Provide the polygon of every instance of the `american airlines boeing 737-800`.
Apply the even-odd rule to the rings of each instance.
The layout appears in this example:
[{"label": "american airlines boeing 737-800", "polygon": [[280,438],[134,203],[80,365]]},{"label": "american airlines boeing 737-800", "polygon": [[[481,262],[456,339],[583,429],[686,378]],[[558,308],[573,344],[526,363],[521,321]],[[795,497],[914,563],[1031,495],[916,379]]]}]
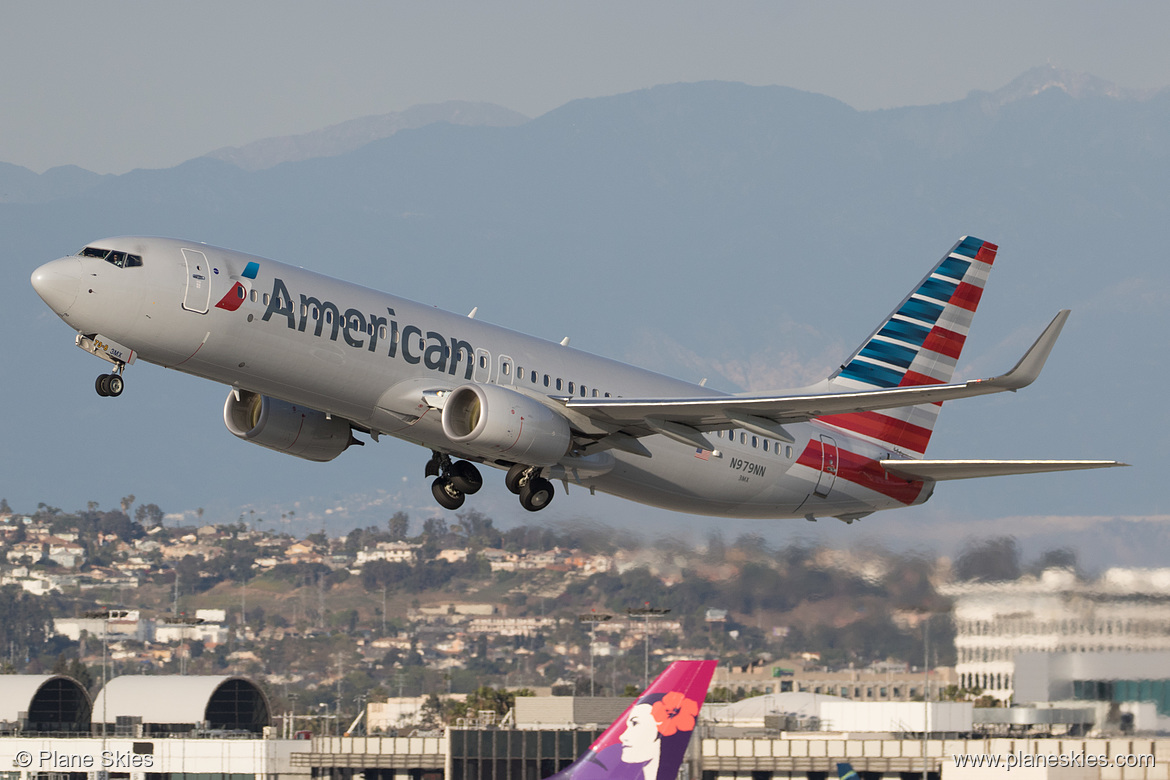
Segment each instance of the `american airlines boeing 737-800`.
[{"label": "american airlines boeing 737-800", "polygon": [[1037,377],[1069,313],[1061,311],[1012,370],[992,379],[952,383],[952,377],[998,248],[969,236],[958,242],[839,369],[816,386],[767,394],[726,394],[493,325],[267,259],[187,241],[147,237],[117,237],[93,242],[76,254],[46,263],[32,273],[32,284],[43,300],[76,332],[75,344],[114,366],[95,383],[101,397],[122,394],[124,368],[139,359],[229,385],[223,422],[240,439],[302,458],[328,462],[356,443],[355,431],[374,439],[390,434],[432,450],[426,469],[436,501],[452,510],[483,485],[477,463],[499,468],[524,508],[533,512],[550,504],[556,480],[687,513],[746,518],[836,517],[849,522],[878,510],[922,504],[940,480],[1116,466],[1116,460],[926,460],[924,456],[942,401],[1023,388]]}]

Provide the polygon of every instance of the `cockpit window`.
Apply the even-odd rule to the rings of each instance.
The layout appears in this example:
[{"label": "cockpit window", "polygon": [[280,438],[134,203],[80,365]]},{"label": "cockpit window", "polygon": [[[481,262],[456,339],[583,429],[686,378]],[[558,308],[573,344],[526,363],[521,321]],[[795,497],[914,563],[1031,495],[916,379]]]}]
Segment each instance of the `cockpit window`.
[{"label": "cockpit window", "polygon": [[118,251],[113,251],[97,247],[86,247],[78,254],[84,257],[101,258],[115,266],[120,268],[127,267],[140,267],[143,265],[141,256]]}]

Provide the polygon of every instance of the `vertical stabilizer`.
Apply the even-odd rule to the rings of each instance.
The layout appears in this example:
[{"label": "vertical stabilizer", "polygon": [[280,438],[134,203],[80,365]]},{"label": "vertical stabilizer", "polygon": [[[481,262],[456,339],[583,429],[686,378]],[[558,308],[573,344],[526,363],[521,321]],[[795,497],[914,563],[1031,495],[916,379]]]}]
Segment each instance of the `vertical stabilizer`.
[{"label": "vertical stabilizer", "polygon": [[[996,245],[968,236],[957,243],[829,380],[832,389],[842,391],[949,383],[952,378],[997,251]],[[922,458],[942,405],[930,404],[876,412],[862,412],[822,417],[820,421],[873,440],[912,457]]]},{"label": "vertical stabilizer", "polygon": [[859,776],[849,762],[839,762],[837,765],[837,772],[839,780],[859,780]]},{"label": "vertical stabilizer", "polygon": [[693,732],[717,663],[717,661],[677,661],[671,664],[573,764],[553,776],[548,780],[675,780]]}]

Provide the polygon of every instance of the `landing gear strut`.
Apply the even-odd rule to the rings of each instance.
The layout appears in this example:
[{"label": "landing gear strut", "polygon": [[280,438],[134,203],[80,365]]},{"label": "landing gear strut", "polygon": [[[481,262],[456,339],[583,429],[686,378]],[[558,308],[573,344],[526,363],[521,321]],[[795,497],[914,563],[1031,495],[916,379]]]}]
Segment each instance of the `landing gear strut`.
[{"label": "landing gear strut", "polygon": [[528,511],[535,512],[545,508],[551,501],[555,493],[553,485],[550,481],[540,476],[540,469],[536,467],[529,467],[522,464],[516,464],[509,469],[505,478],[505,483],[509,491],[519,496],[521,506]]},{"label": "landing gear strut", "polygon": [[473,464],[467,461],[453,461],[445,453],[433,452],[432,458],[428,461],[425,472],[427,476],[437,477],[432,483],[432,493],[438,503],[446,509],[458,509],[464,502],[467,495],[477,492],[482,486],[483,482],[481,474]]}]

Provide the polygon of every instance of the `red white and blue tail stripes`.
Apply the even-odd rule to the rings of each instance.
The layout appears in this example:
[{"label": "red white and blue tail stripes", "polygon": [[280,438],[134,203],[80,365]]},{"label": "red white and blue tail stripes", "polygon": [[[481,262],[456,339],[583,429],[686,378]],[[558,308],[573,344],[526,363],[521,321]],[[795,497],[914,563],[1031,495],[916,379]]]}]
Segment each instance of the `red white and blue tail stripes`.
[{"label": "red white and blue tail stripes", "polygon": [[[997,251],[996,245],[968,236],[959,241],[830,380],[834,389],[851,390],[949,383],[952,378]],[[881,443],[912,457],[922,458],[941,407],[933,404],[875,412],[852,413],[822,417],[819,421]]]}]

